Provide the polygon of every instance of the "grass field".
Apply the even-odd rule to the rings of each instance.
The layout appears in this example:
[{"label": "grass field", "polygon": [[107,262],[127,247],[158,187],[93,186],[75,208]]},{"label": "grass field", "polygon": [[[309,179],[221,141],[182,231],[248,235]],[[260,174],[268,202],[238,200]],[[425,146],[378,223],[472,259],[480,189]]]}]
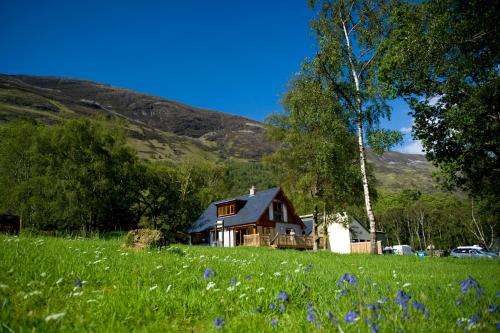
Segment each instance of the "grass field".
[{"label": "grass field", "polygon": [[345,255],[253,248],[222,249],[218,248],[177,246],[159,250],[135,251],[122,248],[122,239],[101,240],[0,236],[0,332],[55,332],[127,332],[134,331],[183,332],[187,331],[280,332],[322,331],[365,332],[458,332],[463,331],[496,332],[499,328],[500,281],[500,261],[445,258],[425,258],[390,256]]}]

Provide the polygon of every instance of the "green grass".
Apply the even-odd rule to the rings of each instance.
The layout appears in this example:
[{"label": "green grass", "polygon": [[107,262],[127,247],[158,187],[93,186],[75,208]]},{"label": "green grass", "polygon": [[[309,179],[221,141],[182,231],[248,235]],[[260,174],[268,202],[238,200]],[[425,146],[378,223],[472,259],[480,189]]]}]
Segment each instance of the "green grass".
[{"label": "green grass", "polygon": [[[390,256],[340,255],[324,252],[319,253],[253,248],[222,249],[218,248],[177,246],[162,250],[134,251],[122,248],[122,239],[101,240],[0,236],[0,332],[20,331],[55,332],[120,332],[141,331],[176,332],[180,331],[285,332],[318,331],[370,332],[366,319],[376,313],[380,318],[374,321],[381,326],[381,332],[447,332],[464,331],[456,323],[459,318],[469,319],[479,313],[480,320],[470,329],[483,332],[494,331],[500,318],[499,312],[487,312],[488,304],[500,304],[499,291],[500,262],[496,260],[463,260],[451,258],[425,258]],[[470,275],[483,287],[483,295],[478,299],[475,289],[461,295],[460,283]],[[402,320],[405,310],[393,301],[400,289],[413,296],[409,304],[408,319]],[[344,273],[353,274],[359,281],[356,285],[344,284],[350,289],[345,296],[340,296],[341,287],[335,286]],[[290,299],[284,312],[269,309],[269,303],[276,302],[279,291],[286,291]],[[344,323],[344,317],[351,309],[358,312],[360,319],[353,323]],[[306,320],[309,302],[317,310],[314,314],[319,326]],[[385,297],[389,299],[374,312],[366,307]],[[225,318],[224,328],[216,329],[213,322],[216,317]],[[420,312],[411,305],[414,300],[424,304],[427,310]],[[203,276],[207,267],[218,273],[206,281]],[[331,311],[340,323],[334,325],[327,315]],[[48,315],[64,313],[60,318],[46,321]],[[231,278],[236,278],[239,284],[231,291]],[[215,283],[215,287],[207,290],[208,281]],[[271,325],[271,319],[279,320],[276,328]],[[75,286],[76,279],[84,282],[82,287]],[[463,300],[463,305],[455,306],[457,299]],[[259,307],[262,313],[253,313]]]}]

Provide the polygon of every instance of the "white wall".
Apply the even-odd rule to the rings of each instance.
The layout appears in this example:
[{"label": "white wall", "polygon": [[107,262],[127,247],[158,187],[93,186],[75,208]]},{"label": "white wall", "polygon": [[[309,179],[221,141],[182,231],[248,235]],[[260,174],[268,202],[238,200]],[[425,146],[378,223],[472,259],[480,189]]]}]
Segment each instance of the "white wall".
[{"label": "white wall", "polygon": [[333,223],[329,225],[327,230],[330,250],[337,253],[351,253],[351,241],[349,229],[345,227],[339,223]]},{"label": "white wall", "polygon": [[233,230],[224,230],[224,247],[234,247],[235,245],[235,231]]}]

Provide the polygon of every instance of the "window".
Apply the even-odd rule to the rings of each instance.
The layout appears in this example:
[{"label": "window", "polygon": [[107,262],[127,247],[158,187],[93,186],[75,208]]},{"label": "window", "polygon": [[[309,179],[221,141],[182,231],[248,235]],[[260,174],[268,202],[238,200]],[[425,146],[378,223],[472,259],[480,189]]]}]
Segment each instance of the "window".
[{"label": "window", "polygon": [[282,222],[283,220],[283,214],[282,203],[279,201],[274,201],[273,204],[273,208],[274,220],[278,222]]},{"label": "window", "polygon": [[229,205],[219,206],[217,212],[217,213],[219,217],[222,216],[234,215],[235,213],[235,205],[233,204]]}]

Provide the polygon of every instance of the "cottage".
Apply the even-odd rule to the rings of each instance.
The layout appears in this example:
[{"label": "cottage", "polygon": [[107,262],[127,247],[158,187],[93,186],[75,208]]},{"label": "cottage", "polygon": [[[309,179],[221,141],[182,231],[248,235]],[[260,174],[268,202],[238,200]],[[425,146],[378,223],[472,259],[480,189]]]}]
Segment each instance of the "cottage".
[{"label": "cottage", "polygon": [[190,237],[190,244],[204,244],[214,246],[232,247],[241,245],[266,246],[272,245],[280,236],[300,239],[305,226],[296,213],[291,203],[279,187],[258,191],[252,186],[248,194],[212,203],[198,219],[188,230]]}]

